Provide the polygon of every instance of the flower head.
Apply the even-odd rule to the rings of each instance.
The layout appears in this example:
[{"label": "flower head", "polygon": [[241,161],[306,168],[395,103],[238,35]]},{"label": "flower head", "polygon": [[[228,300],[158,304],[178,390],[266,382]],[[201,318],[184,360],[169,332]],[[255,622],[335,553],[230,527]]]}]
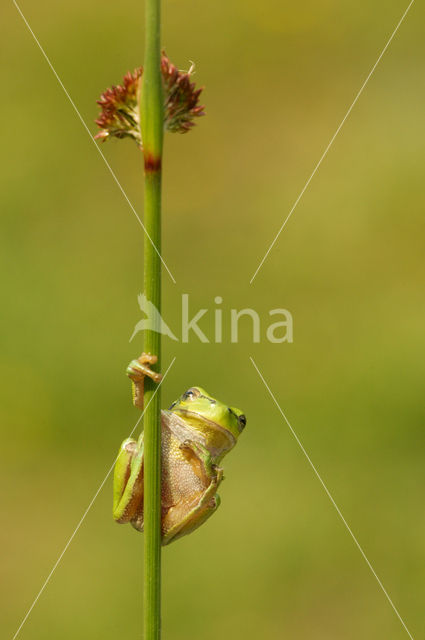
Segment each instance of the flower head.
[{"label": "flower head", "polygon": [[138,87],[143,70],[140,66],[134,73],[129,72],[124,76],[123,85],[113,86],[105,91],[100,97],[97,103],[101,108],[101,113],[99,117],[95,122],[102,130],[94,137],[103,141],[111,137],[123,138],[128,137],[133,138],[140,147],[142,147],[139,118],[138,99]]},{"label": "flower head", "polygon": [[[139,86],[143,72],[143,67],[135,69],[134,73],[129,72],[124,76],[123,85],[112,86],[103,93],[97,103],[101,108],[101,114],[95,122],[101,128],[95,138],[104,141],[111,137],[123,138],[129,137],[135,140],[139,147],[143,148],[139,115]],[[195,89],[195,83],[191,82],[191,75],[193,71],[193,66],[186,72],[178,70],[163,52],[161,60],[161,72],[163,81],[164,99],[164,129],[171,132],[186,133],[194,124],[194,118],[204,115],[204,107],[199,105],[199,99],[202,89]]]},{"label": "flower head", "polygon": [[191,76],[194,66],[192,65],[188,72],[179,71],[169,60],[167,56],[163,53],[161,61],[161,71],[163,80],[164,92],[164,123],[165,129],[171,132],[186,133],[195,124],[192,119],[204,115],[204,107],[198,104],[202,88],[195,90],[195,82],[191,82]]}]

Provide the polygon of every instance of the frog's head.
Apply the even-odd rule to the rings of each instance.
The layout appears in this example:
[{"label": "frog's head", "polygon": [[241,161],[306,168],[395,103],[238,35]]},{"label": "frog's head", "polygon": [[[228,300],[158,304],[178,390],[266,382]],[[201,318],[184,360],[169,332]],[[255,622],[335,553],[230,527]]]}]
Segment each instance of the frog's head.
[{"label": "frog's head", "polygon": [[176,401],[170,407],[170,411],[180,417],[190,427],[202,435],[214,456],[222,456],[233,447],[246,424],[246,418],[242,411],[234,407],[229,407],[211,396],[201,387],[191,387]]}]

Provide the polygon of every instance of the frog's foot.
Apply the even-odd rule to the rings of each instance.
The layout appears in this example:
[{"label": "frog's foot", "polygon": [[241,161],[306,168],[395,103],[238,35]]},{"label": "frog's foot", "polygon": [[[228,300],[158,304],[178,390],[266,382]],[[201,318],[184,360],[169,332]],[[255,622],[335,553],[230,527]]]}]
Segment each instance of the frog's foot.
[{"label": "frog's foot", "polygon": [[139,358],[131,361],[127,368],[126,372],[128,376],[132,380],[133,394],[133,404],[142,410],[144,405],[143,399],[144,397],[144,377],[146,376],[152,379],[155,383],[159,383],[162,379],[163,376],[159,373],[152,370],[149,365],[155,365],[158,359],[157,356],[152,354],[143,352]]},{"label": "frog's foot", "polygon": [[162,378],[161,374],[152,370],[149,365],[157,364],[158,356],[143,352],[139,358],[131,361],[127,368],[126,372],[128,376],[134,382],[141,382],[145,376],[150,377],[154,382],[159,383]]}]

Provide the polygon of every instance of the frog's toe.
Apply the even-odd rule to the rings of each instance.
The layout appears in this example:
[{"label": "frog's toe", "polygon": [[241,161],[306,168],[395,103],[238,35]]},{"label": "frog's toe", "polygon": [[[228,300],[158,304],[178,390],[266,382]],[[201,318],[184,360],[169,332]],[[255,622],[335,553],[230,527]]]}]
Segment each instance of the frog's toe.
[{"label": "frog's toe", "polygon": [[143,365],[146,364],[152,364],[150,365],[156,364],[158,360],[158,356],[150,353],[142,352],[141,356],[138,358],[138,362]]}]

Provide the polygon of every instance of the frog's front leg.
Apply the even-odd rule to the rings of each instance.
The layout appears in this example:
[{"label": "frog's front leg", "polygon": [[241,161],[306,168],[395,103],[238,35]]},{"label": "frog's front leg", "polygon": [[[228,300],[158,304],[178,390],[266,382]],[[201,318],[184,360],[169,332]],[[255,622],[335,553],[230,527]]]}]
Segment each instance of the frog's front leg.
[{"label": "frog's front leg", "polygon": [[205,490],[196,497],[188,509],[187,503],[183,501],[172,507],[163,515],[162,524],[163,536],[161,544],[165,545],[195,530],[209,518],[217,509],[220,503],[220,498],[216,493],[217,489],[223,478],[223,470],[214,464],[209,451],[202,445],[193,441],[187,440],[180,446],[193,470],[205,486]]},{"label": "frog's front leg", "polygon": [[138,408],[143,409],[144,403],[144,377],[147,376],[151,378],[154,382],[158,383],[162,380],[162,375],[152,370],[149,365],[155,365],[158,359],[157,356],[152,354],[143,352],[139,358],[131,361],[127,368],[126,373],[132,382],[133,404]]}]

